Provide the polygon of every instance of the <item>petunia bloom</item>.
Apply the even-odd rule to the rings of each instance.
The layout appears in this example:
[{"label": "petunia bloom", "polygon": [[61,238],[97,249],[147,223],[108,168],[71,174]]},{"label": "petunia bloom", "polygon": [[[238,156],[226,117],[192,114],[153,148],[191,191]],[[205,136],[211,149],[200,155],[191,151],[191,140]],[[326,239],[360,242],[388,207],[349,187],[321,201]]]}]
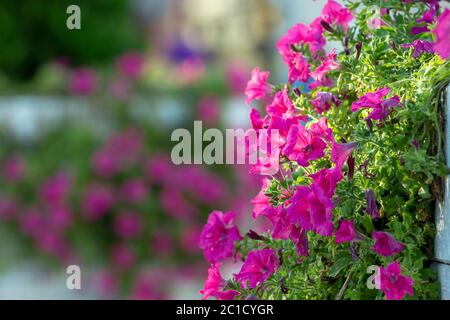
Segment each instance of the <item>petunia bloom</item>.
[{"label": "petunia bloom", "polygon": [[403,44],[402,43],[401,47],[406,48],[413,48],[413,58],[417,59],[418,58],[424,53],[434,53],[433,44],[434,43],[424,40],[422,40],[418,39],[411,43]]},{"label": "petunia bloom", "polygon": [[92,94],[97,90],[99,81],[96,72],[92,69],[87,67],[83,67],[74,71],[70,78],[68,86],[71,93],[75,95],[86,96]]},{"label": "petunia bloom", "polygon": [[235,275],[235,281],[240,282],[242,286],[251,288],[255,288],[269,278],[278,268],[278,261],[277,256],[274,250],[270,249],[265,249],[261,250],[256,250],[250,251],[239,273]]},{"label": "petunia bloom", "polygon": [[327,145],[322,139],[314,135],[302,125],[295,125],[290,128],[287,138],[287,141],[285,146],[283,152],[290,160],[294,160],[298,162],[298,164],[305,167],[309,166],[309,162],[324,157],[324,151]]},{"label": "petunia bloom", "polygon": [[376,90],[376,92],[369,92],[360,98],[357,102],[353,102],[351,107],[351,111],[356,112],[361,109],[367,108],[372,110],[369,115],[369,119],[376,120],[383,120],[389,116],[392,111],[394,107],[401,107],[400,99],[396,94],[393,98],[384,99],[391,91],[391,89],[387,87]]},{"label": "petunia bloom", "polygon": [[375,241],[374,245],[371,249],[381,255],[385,257],[395,255],[399,253],[403,250],[403,246],[401,243],[397,242],[395,238],[390,234],[385,232],[376,231],[372,233],[372,237]]},{"label": "petunia bloom", "polygon": [[450,9],[446,8],[443,13],[439,16],[436,27],[433,32],[436,37],[436,42],[434,46],[434,50],[444,59],[450,59]]},{"label": "petunia bloom", "polygon": [[324,7],[322,11],[322,17],[324,21],[331,25],[338,25],[342,26],[345,31],[347,31],[349,24],[352,20],[353,16],[350,10],[344,7],[337,2],[333,0],[328,0],[327,4]]},{"label": "petunia bloom", "polygon": [[259,100],[264,98],[270,91],[270,87],[267,81],[270,75],[269,71],[262,71],[257,67],[252,70],[251,74],[251,78],[247,85],[245,90],[245,94],[247,98],[246,101],[248,105],[254,100]]},{"label": "petunia bloom", "polygon": [[213,263],[224,259],[231,256],[234,248],[234,242],[241,239],[238,228],[233,223],[235,216],[235,214],[231,212],[223,213],[219,211],[214,211],[209,215],[207,223],[203,228],[200,237],[199,245],[208,261]]},{"label": "petunia bloom", "polygon": [[376,198],[375,194],[373,190],[367,189],[365,192],[365,196],[367,204],[366,209],[366,213],[371,215],[373,219],[377,219],[380,218],[380,214],[377,205]]},{"label": "petunia bloom", "polygon": [[311,77],[319,83],[322,84],[327,84],[326,76],[330,71],[337,70],[340,66],[340,64],[336,62],[336,56],[337,58],[336,49],[334,49],[325,57],[320,66],[319,66],[311,73]]},{"label": "petunia bloom", "polygon": [[385,294],[387,300],[402,300],[406,294],[413,296],[414,294],[413,288],[414,282],[412,278],[402,275],[401,270],[399,263],[396,261],[387,266],[386,268],[381,267],[379,270],[379,287]]},{"label": "petunia bloom", "polygon": [[335,234],[335,239],[337,244],[343,243],[346,242],[351,242],[359,239],[359,237],[356,231],[355,224],[353,220],[343,220],[340,224],[338,229]]},{"label": "petunia bloom", "polygon": [[318,92],[315,99],[311,100],[311,103],[315,109],[317,113],[321,114],[325,111],[327,111],[331,108],[332,104],[336,106],[339,106],[340,102],[334,95],[328,92]]},{"label": "petunia bloom", "polygon": [[226,281],[222,277],[220,273],[220,268],[221,264],[217,261],[214,265],[213,263],[208,270],[208,276],[205,282],[204,287],[199,293],[203,295],[202,299],[204,300],[211,296],[215,297],[220,300],[231,300],[237,295],[239,295],[239,292],[232,290],[228,290],[222,291],[226,285]]},{"label": "petunia bloom", "polygon": [[357,146],[358,145],[354,142],[347,143],[341,144],[334,142],[332,142],[332,153],[331,151],[332,160],[338,168],[342,169],[343,166],[352,153],[353,151]]}]

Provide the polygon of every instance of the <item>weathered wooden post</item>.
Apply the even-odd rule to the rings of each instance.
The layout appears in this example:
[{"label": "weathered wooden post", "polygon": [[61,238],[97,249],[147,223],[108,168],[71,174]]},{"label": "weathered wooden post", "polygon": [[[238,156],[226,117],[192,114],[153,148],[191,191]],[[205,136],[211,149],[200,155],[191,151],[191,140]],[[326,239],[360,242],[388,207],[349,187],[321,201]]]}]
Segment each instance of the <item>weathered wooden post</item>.
[{"label": "weathered wooden post", "polygon": [[[437,233],[435,241],[435,255],[437,263],[437,267],[439,278],[441,285],[441,293],[442,299],[450,300],[450,175],[445,180],[445,199],[443,203],[439,203],[437,207],[436,218],[436,223]],[[445,112],[446,116],[445,125],[445,132],[446,141],[445,148],[447,168],[448,166],[450,169],[450,85],[447,89]]]}]

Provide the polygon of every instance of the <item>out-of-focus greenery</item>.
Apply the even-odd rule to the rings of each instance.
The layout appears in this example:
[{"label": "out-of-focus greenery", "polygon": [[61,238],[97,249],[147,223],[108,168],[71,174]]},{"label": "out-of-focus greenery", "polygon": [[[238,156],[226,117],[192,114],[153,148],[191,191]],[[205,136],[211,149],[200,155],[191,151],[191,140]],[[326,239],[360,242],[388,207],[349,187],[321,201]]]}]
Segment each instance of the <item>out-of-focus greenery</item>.
[{"label": "out-of-focus greenery", "polygon": [[[0,73],[17,80],[25,80],[30,78],[42,63],[55,59],[65,57],[75,64],[86,64],[105,63],[110,61],[120,53],[131,48],[140,48],[145,43],[139,40],[139,34],[133,30],[128,0],[98,0],[94,1],[86,0],[48,0],[44,1],[24,0],[20,1],[10,0],[1,0],[0,5]],[[67,6],[77,4],[81,10],[81,30],[69,30],[66,26],[66,21],[69,16],[66,12]]]}]

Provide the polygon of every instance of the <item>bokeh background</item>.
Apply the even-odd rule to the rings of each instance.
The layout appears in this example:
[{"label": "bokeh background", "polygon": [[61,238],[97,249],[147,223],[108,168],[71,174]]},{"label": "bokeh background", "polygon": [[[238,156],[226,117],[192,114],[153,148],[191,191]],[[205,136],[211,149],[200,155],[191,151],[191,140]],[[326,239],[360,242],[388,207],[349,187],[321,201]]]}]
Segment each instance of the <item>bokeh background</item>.
[{"label": "bokeh background", "polygon": [[[44,0],[1,0],[0,5],[0,299],[63,299],[197,299],[208,267],[197,245],[199,233],[210,210],[234,210],[241,226],[251,224],[249,203],[260,187],[260,178],[248,176],[246,166],[174,166],[170,160],[170,133],[176,128],[192,128],[194,120],[202,120],[204,127],[231,128],[247,128],[249,109],[242,96],[252,68],[258,66],[271,71],[271,81],[276,84],[286,78],[286,71],[275,51],[275,41],[295,22],[310,23],[319,13],[325,1],[301,0],[97,0]],[[82,290],[66,289],[66,266],[78,264],[82,272]],[[66,8],[75,3],[81,8],[81,30],[68,30]],[[256,222],[255,228],[263,228],[262,222]]]}]

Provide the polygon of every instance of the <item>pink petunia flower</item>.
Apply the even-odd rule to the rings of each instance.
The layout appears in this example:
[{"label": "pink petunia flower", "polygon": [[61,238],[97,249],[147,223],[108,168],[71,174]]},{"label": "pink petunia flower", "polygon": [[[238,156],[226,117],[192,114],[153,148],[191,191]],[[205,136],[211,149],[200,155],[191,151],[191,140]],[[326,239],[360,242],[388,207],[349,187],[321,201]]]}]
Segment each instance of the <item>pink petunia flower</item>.
[{"label": "pink petunia flower", "polygon": [[264,249],[262,250],[256,250],[250,251],[239,273],[235,275],[235,281],[240,282],[243,287],[255,288],[269,278],[278,268],[278,261],[277,256],[274,250],[270,249]]},{"label": "pink petunia flower", "polygon": [[232,290],[228,290],[222,291],[226,285],[226,281],[222,277],[220,273],[220,269],[221,263],[217,262],[212,264],[208,270],[208,276],[205,282],[204,287],[199,293],[203,295],[202,299],[204,300],[211,296],[215,297],[220,300],[233,300],[234,296],[239,295],[239,292]]},{"label": "pink petunia flower", "polygon": [[436,27],[433,31],[436,37],[436,42],[434,46],[434,50],[444,59],[450,59],[450,9],[446,8],[443,13],[439,16]]},{"label": "pink petunia flower", "polygon": [[313,135],[311,131],[307,130],[304,126],[300,125],[295,125],[290,128],[287,138],[287,141],[285,146],[283,152],[290,160],[294,160],[298,162],[298,164],[305,167],[309,166],[309,162],[324,157],[324,151],[327,145],[322,139]]},{"label": "pink petunia flower", "polygon": [[40,198],[48,204],[56,205],[64,202],[68,195],[70,190],[71,183],[71,179],[66,173],[60,172],[55,175],[50,177],[44,182],[40,188],[39,192]]},{"label": "pink petunia flower", "polygon": [[334,106],[339,106],[340,102],[334,95],[328,92],[318,92],[315,99],[311,100],[311,103],[317,112],[317,113],[321,114],[326,111],[330,109],[332,104],[336,105]]},{"label": "pink petunia flower", "polygon": [[343,220],[340,224],[338,229],[335,234],[335,239],[337,244],[343,243],[346,242],[351,242],[359,239],[360,238],[357,233],[356,231],[355,224],[353,220]]},{"label": "pink petunia flower", "polygon": [[367,204],[366,209],[366,213],[372,216],[373,219],[379,219],[380,217],[380,213],[378,209],[376,198],[375,194],[373,190],[367,189],[365,192],[365,196]]},{"label": "pink petunia flower", "polygon": [[300,257],[305,257],[309,256],[309,246],[307,234],[306,230],[303,229],[298,227],[293,227],[289,237],[294,243],[296,246],[297,252]]},{"label": "pink petunia flower", "polygon": [[416,39],[413,43],[402,44],[401,47],[406,48],[413,48],[413,58],[417,59],[418,58],[424,53],[429,53],[434,54],[433,43],[425,40]]},{"label": "pink petunia flower", "polygon": [[326,196],[330,198],[334,195],[337,184],[341,181],[343,177],[341,171],[339,167],[323,169],[309,176],[313,179],[314,184],[319,186],[322,189]]},{"label": "pink petunia flower", "polygon": [[337,2],[333,0],[329,0],[325,6],[322,11],[322,17],[324,21],[331,25],[338,25],[342,26],[345,31],[347,31],[349,24],[352,20],[353,16],[350,10],[344,7]]},{"label": "pink petunia flower", "polygon": [[328,55],[328,56],[324,58],[321,65],[318,67],[311,73],[311,77],[319,83],[322,84],[327,84],[327,79],[326,77],[329,72],[335,70],[339,69],[340,65],[340,64],[336,62],[336,56],[337,58],[336,49],[333,49]]},{"label": "pink petunia flower", "polygon": [[402,300],[406,294],[413,296],[414,294],[413,288],[414,282],[412,278],[405,276],[401,274],[401,269],[399,263],[396,261],[387,266],[386,268],[381,267],[379,270],[379,287],[385,294],[387,300]]},{"label": "pink petunia flower", "polygon": [[369,118],[373,120],[383,120],[389,116],[392,111],[394,107],[401,107],[400,98],[396,95],[393,97],[388,99],[384,99],[391,91],[391,89],[387,87],[378,89],[376,92],[370,92],[361,97],[357,102],[353,102],[351,107],[351,111],[356,112],[361,109],[366,109],[364,108],[372,109],[371,113],[369,114]]},{"label": "pink petunia flower", "polygon": [[270,75],[270,71],[259,71],[261,70],[257,67],[252,70],[251,74],[251,78],[247,84],[245,91],[246,101],[248,105],[254,100],[259,100],[264,98],[270,91],[270,86],[267,82]]},{"label": "pink petunia flower", "polygon": [[234,248],[234,242],[241,239],[238,228],[232,223],[235,217],[235,213],[229,212],[223,213],[219,211],[214,211],[209,215],[207,223],[203,228],[200,237],[199,245],[208,261],[213,263],[224,259],[232,255]]},{"label": "pink petunia flower", "polygon": [[297,52],[290,51],[283,56],[283,61],[287,64],[288,68],[288,79],[289,83],[293,84],[297,81],[303,82],[307,82],[311,75],[310,69],[310,65],[307,58],[301,53]]},{"label": "pink petunia flower", "polygon": [[314,136],[322,138],[325,141],[330,142],[330,143],[334,141],[334,138],[332,129],[328,127],[328,122],[326,117],[322,117],[316,122],[311,125],[310,130]]},{"label": "pink petunia flower", "polygon": [[341,144],[334,142],[332,142],[332,150],[331,154],[332,160],[338,168],[342,169],[343,166],[353,151],[357,146],[356,142],[353,142]]},{"label": "pink petunia flower", "polygon": [[372,237],[375,241],[374,245],[371,249],[377,253],[385,257],[395,255],[399,253],[403,250],[403,246],[401,243],[397,242],[395,238],[390,234],[385,232],[376,231],[372,233]]},{"label": "pink petunia flower", "polygon": [[263,179],[263,183],[260,191],[251,201],[253,208],[252,216],[255,220],[269,208],[270,208],[270,203],[269,198],[265,195],[265,191],[268,187],[270,183],[270,179]]}]

